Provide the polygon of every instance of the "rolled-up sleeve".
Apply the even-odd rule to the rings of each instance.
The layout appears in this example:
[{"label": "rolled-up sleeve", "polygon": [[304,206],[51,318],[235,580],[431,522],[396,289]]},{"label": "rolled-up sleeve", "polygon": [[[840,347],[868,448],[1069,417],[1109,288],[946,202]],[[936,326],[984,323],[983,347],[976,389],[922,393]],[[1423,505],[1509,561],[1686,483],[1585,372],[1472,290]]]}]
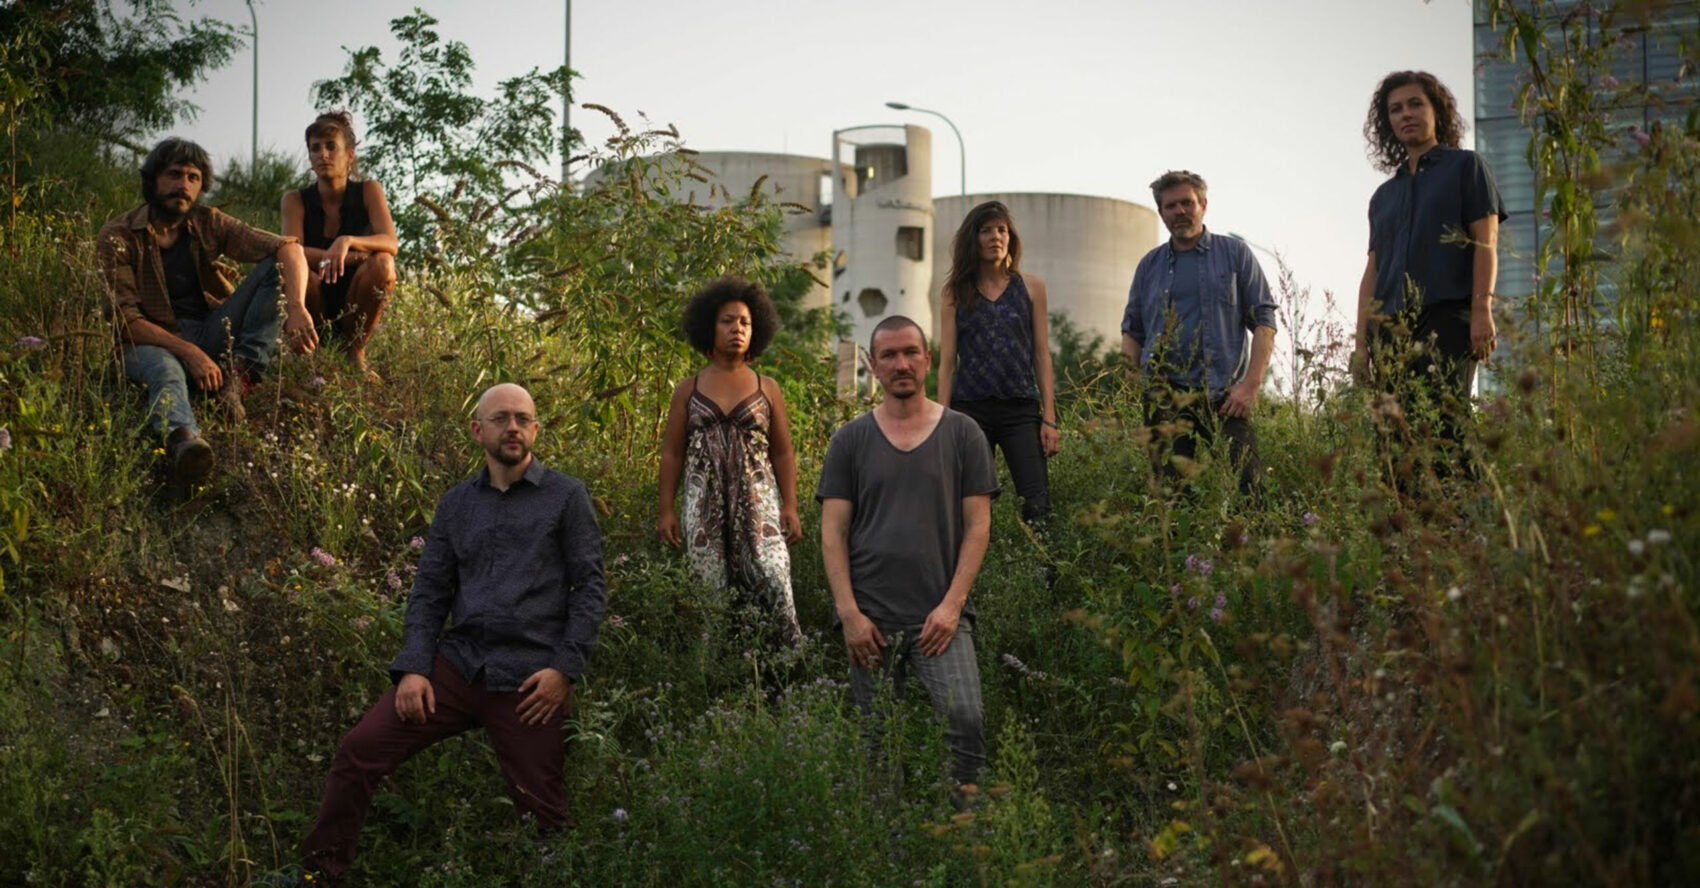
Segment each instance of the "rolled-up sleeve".
[{"label": "rolled-up sleeve", "polygon": [[1259,327],[1277,328],[1276,313],[1277,305],[1260,264],[1249,248],[1244,248],[1240,251],[1239,268],[1235,271],[1242,283],[1241,294],[1246,329],[1254,331]]},{"label": "rolled-up sleeve", "polygon": [[451,501],[456,491],[451,489],[439,502],[422,552],[405,616],[402,649],[390,666],[391,681],[398,681],[406,672],[430,676],[437,651],[438,639],[452,605],[458,581],[458,563],[453,542],[453,527],[457,509]]},{"label": "rolled-up sleeve", "polygon": [[580,481],[564,500],[562,518],[559,524],[558,538],[568,586],[566,624],[551,665],[575,682],[579,679],[596,641],[608,600],[602,554],[602,541],[589,493]]}]

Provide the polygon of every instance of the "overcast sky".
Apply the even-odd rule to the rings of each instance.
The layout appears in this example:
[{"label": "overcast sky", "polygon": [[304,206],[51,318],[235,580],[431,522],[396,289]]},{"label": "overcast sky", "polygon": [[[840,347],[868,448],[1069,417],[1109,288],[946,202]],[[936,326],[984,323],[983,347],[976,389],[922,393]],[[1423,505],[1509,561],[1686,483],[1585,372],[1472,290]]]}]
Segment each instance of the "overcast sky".
[{"label": "overcast sky", "polygon": [[[1101,195],[1151,205],[1148,183],[1169,167],[1195,170],[1211,184],[1207,224],[1284,253],[1303,284],[1352,302],[1365,257],[1368,197],[1383,178],[1367,162],[1361,128],[1375,82],[1390,70],[1429,69],[1455,90],[1466,122],[1473,116],[1471,8],[1469,0],[1052,0],[1042,3],[1013,0],[578,0],[573,6],[572,66],[581,73],[575,98],[678,126],[688,145],[703,150],[771,151],[826,156],[833,129],[869,123],[918,123],[934,130],[934,193],[957,193],[957,146],[948,128],[934,118],[888,110],[883,102],[897,100],[947,113],[964,134],[969,192],[1034,191]],[[254,0],[259,23],[259,146],[302,153],[302,131],[317,112],[309,101],[311,82],[341,74],[350,48],[375,45],[396,57],[387,22],[419,5],[441,20],[440,34],[469,45],[484,94],[499,79],[561,63],[565,4],[559,0],[418,1]],[[212,150],[218,162],[249,153],[252,56],[245,48],[192,97],[203,113],[176,130]],[[241,0],[175,0],[184,17],[209,16],[248,27],[248,8]],[[574,111],[573,123],[594,143],[611,131],[594,112]]]}]

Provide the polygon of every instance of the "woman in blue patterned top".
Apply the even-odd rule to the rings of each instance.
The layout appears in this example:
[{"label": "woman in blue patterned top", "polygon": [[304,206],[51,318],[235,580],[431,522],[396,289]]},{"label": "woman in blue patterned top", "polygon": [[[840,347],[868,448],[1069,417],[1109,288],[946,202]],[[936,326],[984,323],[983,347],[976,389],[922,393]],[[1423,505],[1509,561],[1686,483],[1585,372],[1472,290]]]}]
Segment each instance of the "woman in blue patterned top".
[{"label": "woman in blue patterned top", "polygon": [[954,235],[951,267],[941,292],[939,402],[976,420],[992,445],[1001,451],[1022,502],[1022,518],[1032,525],[1049,515],[1047,459],[1059,451],[1059,434],[1055,406],[1055,389],[1049,341],[1046,287],[1041,277],[1020,272],[1021,243],[1007,207],[999,201],[987,201],[973,208]]}]

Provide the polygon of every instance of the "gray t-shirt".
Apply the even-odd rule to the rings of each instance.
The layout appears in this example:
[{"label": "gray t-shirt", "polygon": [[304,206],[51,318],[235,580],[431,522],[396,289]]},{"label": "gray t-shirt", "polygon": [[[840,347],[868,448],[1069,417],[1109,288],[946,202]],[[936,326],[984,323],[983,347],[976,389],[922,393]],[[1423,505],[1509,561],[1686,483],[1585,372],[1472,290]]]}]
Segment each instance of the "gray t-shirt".
[{"label": "gray t-shirt", "polygon": [[[989,446],[977,423],[963,414],[947,408],[931,435],[911,451],[899,451],[888,441],[871,412],[846,424],[834,434],[825,457],[816,499],[847,499],[853,506],[849,543],[851,584],[858,608],[877,625],[920,626],[948,592],[965,532],[962,497],[999,494],[999,486]],[[974,613],[971,600],[963,610],[971,621]]]}]

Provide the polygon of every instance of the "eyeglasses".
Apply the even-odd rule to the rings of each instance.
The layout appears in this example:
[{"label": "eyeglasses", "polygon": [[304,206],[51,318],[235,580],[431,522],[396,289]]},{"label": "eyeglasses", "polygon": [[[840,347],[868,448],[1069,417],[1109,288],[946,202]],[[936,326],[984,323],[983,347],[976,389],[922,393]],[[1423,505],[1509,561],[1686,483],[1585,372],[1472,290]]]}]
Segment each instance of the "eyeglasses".
[{"label": "eyeglasses", "polygon": [[523,427],[533,425],[537,419],[530,413],[513,413],[501,412],[484,418],[479,421],[506,428],[512,421]]}]

